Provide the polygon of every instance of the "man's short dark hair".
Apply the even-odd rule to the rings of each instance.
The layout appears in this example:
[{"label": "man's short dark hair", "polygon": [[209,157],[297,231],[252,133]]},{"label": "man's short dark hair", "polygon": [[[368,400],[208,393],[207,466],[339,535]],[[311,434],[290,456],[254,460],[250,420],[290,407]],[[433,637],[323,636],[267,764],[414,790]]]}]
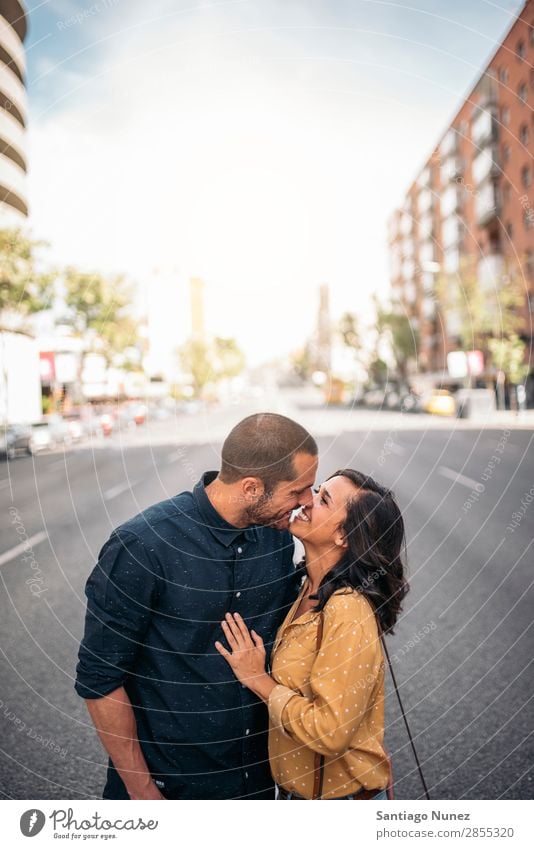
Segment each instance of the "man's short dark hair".
[{"label": "man's short dark hair", "polygon": [[318,450],[315,440],[303,427],[290,418],[274,413],[260,413],[249,416],[237,424],[230,433],[223,444],[221,469],[219,475],[220,480],[227,484],[234,483],[246,477],[257,477],[261,479],[267,493],[271,493],[279,482],[293,480],[297,477],[293,460],[297,453],[306,453],[313,457],[317,456]]}]

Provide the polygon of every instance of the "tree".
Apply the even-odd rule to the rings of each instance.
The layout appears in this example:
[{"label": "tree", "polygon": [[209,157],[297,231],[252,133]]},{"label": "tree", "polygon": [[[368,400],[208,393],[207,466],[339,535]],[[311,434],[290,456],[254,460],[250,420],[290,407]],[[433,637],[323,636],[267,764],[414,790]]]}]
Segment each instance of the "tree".
[{"label": "tree", "polygon": [[214,341],[214,348],[215,372],[216,379],[232,378],[241,374],[245,366],[245,358],[243,353],[238,346],[236,340],[232,338],[226,338],[216,337]]},{"label": "tree", "polygon": [[213,380],[215,375],[211,353],[208,345],[203,340],[197,339],[190,339],[186,343],[179,351],[180,360],[183,368],[191,377],[194,393],[196,397],[200,396],[206,385]]},{"label": "tree", "polygon": [[245,358],[235,339],[218,337],[210,344],[201,339],[192,337],[179,350],[179,357],[183,370],[190,374],[195,397],[201,396],[207,385],[217,383],[224,379],[235,377],[243,371],[245,364]]},{"label": "tree", "polygon": [[377,346],[386,335],[389,341],[399,377],[405,381],[408,376],[408,369],[410,361],[416,358],[419,346],[419,334],[404,311],[402,305],[394,302],[389,309],[375,300],[376,310]]},{"label": "tree", "polygon": [[344,344],[348,347],[353,349],[355,354],[359,353],[362,347],[358,318],[355,314],[346,311],[342,316],[339,322],[339,330]]},{"label": "tree", "polygon": [[495,271],[490,285],[483,285],[480,273],[473,260],[468,259],[462,264],[459,275],[441,275],[438,281],[437,293],[446,316],[452,312],[458,321],[458,338],[463,350],[481,350],[485,354],[486,360],[496,371],[498,385],[503,386],[505,377],[516,386],[524,380],[530,368],[524,363],[526,346],[518,334],[522,324],[521,308],[525,298],[521,276],[514,268],[509,268],[503,263],[502,268]]},{"label": "tree", "polygon": [[133,296],[131,288],[122,276],[107,277],[97,273],[88,273],[69,266],[64,272],[65,300],[67,306],[72,312],[74,325],[78,331],[84,333],[91,330],[100,339],[102,352],[109,361],[113,353],[117,353],[134,344],[137,333],[137,323],[129,313]]},{"label": "tree", "polygon": [[10,313],[20,316],[26,316],[49,308],[53,292],[53,275],[39,272],[36,266],[36,251],[46,243],[32,240],[19,229],[0,229],[0,316]]}]

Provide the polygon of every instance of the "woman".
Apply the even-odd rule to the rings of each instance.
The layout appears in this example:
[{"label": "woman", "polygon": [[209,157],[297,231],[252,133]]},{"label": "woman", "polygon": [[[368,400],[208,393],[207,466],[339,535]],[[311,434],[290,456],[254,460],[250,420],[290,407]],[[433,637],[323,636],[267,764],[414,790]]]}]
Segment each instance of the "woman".
[{"label": "woman", "polygon": [[231,651],[217,641],[216,648],[225,657],[239,681],[267,703],[270,717],[269,750],[271,768],[282,799],[385,799],[390,767],[383,745],[384,729],[384,662],[379,633],[393,630],[407,587],[402,559],[404,528],[402,516],[391,492],[357,471],[346,469],[336,472],[316,493],[312,510],[303,508],[292,523],[291,532],[304,543],[306,577],[300,594],[278,632],[272,652],[270,676],[265,669],[266,654],[261,636],[248,629],[239,614],[227,614],[222,626]]}]

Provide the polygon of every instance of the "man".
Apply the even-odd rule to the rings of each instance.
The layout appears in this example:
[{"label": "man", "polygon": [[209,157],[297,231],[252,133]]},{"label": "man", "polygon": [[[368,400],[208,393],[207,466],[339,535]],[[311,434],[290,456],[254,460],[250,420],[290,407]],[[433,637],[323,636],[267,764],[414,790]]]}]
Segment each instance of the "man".
[{"label": "man", "polygon": [[221,622],[227,612],[238,612],[264,639],[268,648],[298,589],[292,560],[293,544],[288,530],[291,512],[299,506],[310,506],[317,467],[317,444],[304,428],[284,416],[268,413],[247,417],[232,430],[223,445],[221,472],[207,472],[195,488],[148,508],[116,529],[102,549],[86,587],[87,607],[85,634],[80,648],[76,692],[87,700],[89,712],[110,759],[104,799],[173,799],[274,798],[266,745],[267,717],[265,706],[233,677],[214,644],[224,638]]}]

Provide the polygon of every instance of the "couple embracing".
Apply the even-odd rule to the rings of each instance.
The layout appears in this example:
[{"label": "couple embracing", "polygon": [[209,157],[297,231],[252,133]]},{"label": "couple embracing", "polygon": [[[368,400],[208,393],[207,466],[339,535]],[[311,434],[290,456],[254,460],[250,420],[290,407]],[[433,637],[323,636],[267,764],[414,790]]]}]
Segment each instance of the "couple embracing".
[{"label": "couple embracing", "polygon": [[[361,472],[345,468],[333,473],[316,490],[317,444],[310,434],[291,418],[265,412],[243,419],[224,441],[219,472],[206,472],[191,492],[184,492],[150,507],[113,531],[86,585],[87,611],[75,685],[87,708],[109,757],[104,799],[272,799],[283,799],[384,799],[391,768],[384,746],[384,660],[380,637],[394,626],[407,588],[402,559],[405,526],[392,493]],[[296,568],[294,564],[294,537],[302,541],[306,557]]]}]

